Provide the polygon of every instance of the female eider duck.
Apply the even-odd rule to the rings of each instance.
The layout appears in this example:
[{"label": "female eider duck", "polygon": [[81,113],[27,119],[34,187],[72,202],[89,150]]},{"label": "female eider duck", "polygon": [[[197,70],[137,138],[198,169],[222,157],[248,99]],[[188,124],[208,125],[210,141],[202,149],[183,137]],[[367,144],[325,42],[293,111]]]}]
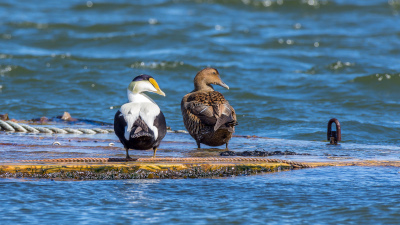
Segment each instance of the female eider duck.
[{"label": "female eider duck", "polygon": [[230,88],[220,79],[218,71],[213,68],[205,68],[197,73],[194,79],[194,90],[183,97],[181,104],[181,110],[183,117],[184,124],[189,133],[196,141],[198,148],[200,148],[200,142],[209,146],[219,146],[225,144],[228,149],[228,143],[231,138],[237,124],[236,115],[233,108],[220,92],[215,91],[211,85],[212,84],[216,84],[228,89]]},{"label": "female eider duck", "polygon": [[129,149],[144,150],[153,149],[154,151],[153,158],[155,156],[157,149],[161,141],[166,135],[166,123],[165,118],[158,105],[149,97],[143,93],[144,91],[153,92],[165,96],[165,94],[159,87],[154,78],[148,75],[141,75],[134,78],[128,87],[127,92],[129,103],[122,105],[115,115],[114,122],[114,128],[115,132],[126,151],[126,159],[130,158],[128,151]]}]

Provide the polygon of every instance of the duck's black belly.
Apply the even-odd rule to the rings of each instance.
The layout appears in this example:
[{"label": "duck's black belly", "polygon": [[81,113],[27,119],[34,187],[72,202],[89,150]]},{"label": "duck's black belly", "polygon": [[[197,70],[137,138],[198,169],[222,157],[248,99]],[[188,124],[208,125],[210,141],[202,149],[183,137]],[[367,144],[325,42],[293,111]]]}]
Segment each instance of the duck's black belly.
[{"label": "duck's black belly", "polygon": [[129,149],[142,150],[146,150],[151,149],[156,146],[154,146],[156,141],[155,141],[153,136],[140,136],[142,137],[132,138],[130,139],[127,145],[127,146]]}]

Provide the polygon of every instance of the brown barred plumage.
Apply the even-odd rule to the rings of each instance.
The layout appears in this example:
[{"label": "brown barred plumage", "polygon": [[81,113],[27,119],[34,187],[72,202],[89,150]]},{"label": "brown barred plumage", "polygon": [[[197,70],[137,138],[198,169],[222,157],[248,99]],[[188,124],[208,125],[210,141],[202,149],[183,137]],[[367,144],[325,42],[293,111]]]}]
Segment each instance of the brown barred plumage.
[{"label": "brown barred plumage", "polygon": [[181,104],[181,108],[184,124],[189,133],[196,141],[199,148],[201,143],[211,146],[219,146],[225,144],[227,147],[237,124],[236,115],[233,108],[220,92],[214,91],[210,84],[216,84],[228,88],[228,86],[221,81],[217,70],[210,68],[206,68],[197,74],[194,80],[195,86],[195,90],[183,97]]}]

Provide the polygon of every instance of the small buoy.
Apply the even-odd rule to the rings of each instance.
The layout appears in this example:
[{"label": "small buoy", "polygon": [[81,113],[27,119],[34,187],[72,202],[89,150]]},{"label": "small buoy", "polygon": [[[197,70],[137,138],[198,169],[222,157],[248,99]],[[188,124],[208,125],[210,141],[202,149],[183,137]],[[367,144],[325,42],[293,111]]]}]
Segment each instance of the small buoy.
[{"label": "small buoy", "polygon": [[110,148],[112,146],[114,146],[114,143],[109,143]]},{"label": "small buoy", "polygon": [[61,145],[61,143],[57,141],[52,144],[54,145]]}]

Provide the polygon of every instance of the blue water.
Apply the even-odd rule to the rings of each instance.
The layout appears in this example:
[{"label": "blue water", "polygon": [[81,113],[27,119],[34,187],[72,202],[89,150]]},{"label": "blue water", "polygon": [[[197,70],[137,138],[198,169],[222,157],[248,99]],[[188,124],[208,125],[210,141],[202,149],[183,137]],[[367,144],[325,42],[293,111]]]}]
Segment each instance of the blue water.
[{"label": "blue water", "polygon": [[171,180],[93,181],[78,182],[17,180],[10,179],[0,180],[0,192],[2,224],[20,223],[35,224],[53,224],[56,220],[58,224],[134,224],[287,224],[397,224],[400,217],[399,168],[339,167],[326,168],[308,169],[247,177],[239,177],[223,179]]},{"label": "blue water", "polygon": [[[208,65],[217,68],[223,81],[230,86],[229,90],[218,87],[236,110],[239,123],[235,134],[268,137],[275,139],[232,139],[230,146],[233,150],[293,150],[303,153],[311,153],[313,158],[324,159],[324,153],[368,159],[398,159],[400,139],[400,0],[193,0],[91,1],[73,0],[58,2],[46,0],[40,1],[22,1],[0,0],[0,114],[8,113],[10,117],[20,120],[61,115],[67,110],[75,118],[112,122],[116,110],[127,101],[126,88],[133,78],[142,73],[150,74],[157,80],[166,97],[150,94],[165,114],[168,126],[175,130],[184,129],[180,109],[181,98],[193,89],[192,80],[197,72]],[[220,224],[269,223],[274,224],[291,223],[396,223],[399,219],[398,168],[370,168],[346,167],[311,169],[249,177],[239,177],[227,179],[70,182],[19,180],[0,180],[0,215],[2,224],[17,223],[127,223]],[[338,118],[342,126],[342,146],[334,149],[325,146],[327,122],[333,117]],[[179,146],[164,142],[160,147],[160,156],[173,154],[165,150],[190,151],[189,144],[196,145],[188,135],[181,137],[169,133],[165,140],[183,140],[186,145]],[[2,162],[19,157],[34,157],[34,151],[17,146],[0,148]],[[94,149],[77,149],[63,155],[69,157],[100,154]],[[0,139],[9,143],[18,143],[20,135]],[[121,152],[102,152],[104,157]],[[112,143],[117,141],[116,136],[108,137]],[[41,144],[55,141],[46,138]]]},{"label": "blue water", "polygon": [[174,0],[140,1],[83,1],[74,0],[61,2],[45,1],[0,1],[0,100],[2,104],[0,114],[9,113],[11,118],[26,119],[57,116],[68,110],[74,117],[111,122],[118,107],[126,102],[126,87],[137,74],[146,73],[154,76],[167,96],[150,95],[160,106],[166,116],[168,125],[175,129],[184,129],[180,111],[180,99],[193,89],[192,79],[198,71],[207,65],[218,69],[224,82],[232,89],[215,88],[223,93],[237,112],[239,124],[236,134],[265,136],[274,138],[310,140],[325,140],[326,123],[333,117],[338,118],[342,125],[343,141],[358,143],[399,144],[400,78],[400,2],[396,0],[343,1],[339,0],[281,0],[275,1],[241,0],[209,0],[187,1]]}]

